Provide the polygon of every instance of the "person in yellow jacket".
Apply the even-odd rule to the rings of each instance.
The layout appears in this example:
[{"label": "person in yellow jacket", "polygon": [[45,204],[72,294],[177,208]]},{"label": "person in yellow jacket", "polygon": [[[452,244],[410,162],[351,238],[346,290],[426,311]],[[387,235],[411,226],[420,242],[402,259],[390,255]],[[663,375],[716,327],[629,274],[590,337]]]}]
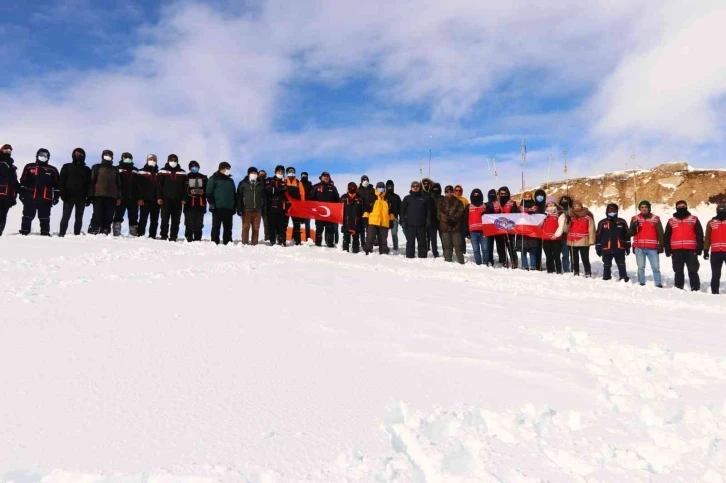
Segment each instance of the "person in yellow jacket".
[{"label": "person in yellow jacket", "polygon": [[[463,196],[463,186],[457,184],[454,188],[454,195],[464,206],[465,212],[468,213],[470,201],[467,198]],[[468,223],[463,223],[462,226],[461,238],[460,245],[462,253],[466,254],[466,241],[469,236]]]},{"label": "person in yellow jacket", "polygon": [[390,224],[394,217],[390,209],[390,202],[387,198],[385,186],[383,182],[376,183],[375,196],[365,202],[364,211],[368,213],[368,225],[366,229],[366,241],[364,249],[367,255],[373,251],[374,240],[378,239],[379,251],[380,254],[388,254],[390,251],[388,247],[388,233]]}]

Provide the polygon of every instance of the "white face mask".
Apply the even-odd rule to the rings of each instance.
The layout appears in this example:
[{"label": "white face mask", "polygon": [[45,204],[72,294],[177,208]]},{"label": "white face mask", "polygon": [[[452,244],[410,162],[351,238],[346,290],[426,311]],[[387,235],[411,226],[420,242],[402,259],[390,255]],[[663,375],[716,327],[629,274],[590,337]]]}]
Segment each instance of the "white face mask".
[{"label": "white face mask", "polygon": [[363,187],[368,187],[369,183],[369,181],[364,181],[361,183]]},{"label": "white face mask", "polygon": [[289,178],[294,178],[295,176],[295,174],[293,173],[288,173],[287,176]]},{"label": "white face mask", "polygon": [[553,214],[557,212],[557,208],[553,206],[550,206],[546,208],[546,212],[550,214]]},{"label": "white face mask", "polygon": [[178,162],[174,161],[170,161],[169,164],[170,167],[174,168],[178,166]]},{"label": "white face mask", "polygon": [[107,155],[102,157],[106,161],[112,161],[112,156]]},{"label": "white face mask", "polygon": [[283,174],[281,173],[276,173],[276,178],[281,179],[283,178]]},{"label": "white face mask", "polygon": [[249,174],[249,177],[250,181],[256,181],[258,177],[258,175],[253,173],[254,174]]},{"label": "white face mask", "polygon": [[38,158],[37,158],[39,162],[47,162],[48,160],[49,159],[45,156],[38,156]]},{"label": "white face mask", "polygon": [[157,162],[153,160],[148,160],[147,163],[148,165],[153,167],[157,165]]}]

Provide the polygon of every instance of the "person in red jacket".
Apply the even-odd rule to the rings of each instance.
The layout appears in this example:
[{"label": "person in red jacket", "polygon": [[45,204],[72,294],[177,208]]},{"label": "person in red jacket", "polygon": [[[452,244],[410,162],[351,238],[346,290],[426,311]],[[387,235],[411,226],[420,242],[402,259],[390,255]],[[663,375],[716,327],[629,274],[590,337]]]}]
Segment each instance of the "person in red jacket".
[{"label": "person in red jacket", "polygon": [[684,289],[684,265],[688,270],[690,286],[692,291],[700,291],[700,279],[698,274],[699,266],[698,256],[703,253],[704,235],[702,226],[698,218],[689,213],[686,201],[680,199],[676,204],[676,212],[667,224],[665,231],[665,251],[666,257],[671,257],[675,276],[674,284],[676,288]]},{"label": "person in red jacket", "polygon": [[567,218],[555,201],[554,197],[547,198],[545,212],[546,217],[542,225],[542,229],[546,236],[543,240],[543,247],[546,258],[546,265],[547,273],[553,273],[562,274],[563,270],[561,257],[562,249],[562,239],[567,229]]},{"label": "person in red jacket", "polygon": [[726,203],[722,203],[717,206],[716,216],[708,222],[706,232],[704,244],[704,260],[710,260],[712,270],[711,289],[712,294],[719,294],[722,267],[726,261]]}]

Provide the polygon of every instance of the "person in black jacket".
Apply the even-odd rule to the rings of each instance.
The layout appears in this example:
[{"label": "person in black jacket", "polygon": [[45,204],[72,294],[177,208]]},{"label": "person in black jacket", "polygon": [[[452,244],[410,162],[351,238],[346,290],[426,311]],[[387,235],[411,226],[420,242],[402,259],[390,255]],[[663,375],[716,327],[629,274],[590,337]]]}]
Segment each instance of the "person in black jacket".
[{"label": "person in black jacket", "polygon": [[398,236],[399,220],[401,209],[401,197],[395,193],[395,186],[393,180],[387,180],[386,185],[387,199],[389,200],[390,212],[394,217],[394,218],[391,222],[389,231],[392,237],[393,246],[393,250],[398,251]]},{"label": "person in black jacket", "polygon": [[[320,175],[320,182],[313,186],[310,199],[315,201],[328,202],[340,202],[340,197],[336,187],[331,182],[329,173],[326,171]],[[321,246],[323,239],[323,231],[327,248],[334,248],[334,223],[325,221],[315,220],[316,231],[315,242],[316,246]]]},{"label": "person in black jacket", "polygon": [[237,204],[235,183],[231,176],[231,165],[224,161],[218,164],[218,170],[208,179],[207,184],[206,193],[209,210],[212,214],[212,218],[211,241],[219,245],[220,243],[220,232],[223,227],[222,242],[226,245],[232,241],[232,236],[233,220]]},{"label": "person in black jacket", "polygon": [[[360,184],[357,189],[357,193],[362,199],[364,210],[366,206],[372,206],[376,198],[374,187],[370,183],[368,175],[363,175],[361,178]],[[368,224],[368,213],[364,212],[363,227],[360,237],[362,246],[366,246],[366,235]]]},{"label": "person in black jacket", "polygon": [[146,164],[136,172],[140,199],[139,203],[140,207],[140,214],[137,233],[139,237],[145,236],[147,223],[149,224],[149,238],[153,239],[156,238],[158,227],[160,208],[159,200],[161,199],[161,194],[157,179],[159,169],[157,165],[157,157],[154,153],[147,155]]},{"label": "person in black jacket", "polygon": [[343,250],[347,252],[351,251],[351,240],[352,242],[352,253],[359,253],[360,249],[360,237],[363,227],[363,201],[357,193],[357,185],[353,182],[348,183],[348,192],[340,198],[344,206],[343,215],[343,222],[341,230],[343,234]]},{"label": "person in black jacket", "polygon": [[130,236],[138,236],[138,219],[139,207],[142,201],[137,173],[138,169],[133,164],[133,156],[129,152],[124,152],[119,163],[119,173],[121,182],[122,192],[121,204],[116,207],[113,223],[113,236],[120,236],[125,213],[128,213],[129,233]]},{"label": "person in black jacket", "polygon": [[603,280],[610,280],[612,263],[613,258],[617,265],[621,281],[628,282],[629,278],[626,271],[626,264],[625,257],[630,254],[630,246],[631,248],[629,229],[627,222],[623,219],[618,217],[619,206],[614,203],[607,204],[606,213],[607,217],[599,222],[596,232],[596,254],[603,259]]},{"label": "person in black jacket", "polygon": [[11,144],[4,144],[0,150],[0,237],[2,234],[6,224],[8,210],[17,203],[17,197],[19,186],[17,175],[17,168],[11,155],[13,150]]},{"label": "person in black jacket", "polygon": [[94,165],[91,170],[91,178],[88,195],[93,205],[93,215],[88,230],[89,234],[98,234],[99,232],[105,235],[110,234],[112,221],[116,207],[121,204],[121,184],[118,166],[113,166],[113,152],[109,150],[103,150],[101,163]]},{"label": "person in black jacket", "polygon": [[[312,189],[312,184],[309,180],[309,173],[303,171],[301,174],[300,180],[304,188],[305,192],[306,199],[309,199]],[[309,218],[305,218],[304,221],[306,237],[306,240],[311,240],[311,221]]]},{"label": "person in black jacket", "polygon": [[425,177],[421,183],[421,190],[424,197],[428,199],[429,204],[428,208],[430,214],[429,227],[427,230],[427,252],[430,247],[434,259],[439,257],[438,244],[440,240],[443,248],[443,241],[441,231],[439,230],[438,213],[438,206],[440,202],[444,197],[440,183],[435,182]]},{"label": "person in black jacket", "polygon": [[21,176],[19,194],[24,206],[20,234],[25,235],[30,234],[32,221],[37,213],[40,223],[41,235],[50,236],[50,218],[51,208],[60,201],[59,184],[59,171],[53,166],[48,164],[51,155],[47,149],[42,148],[37,151],[35,162],[26,165]]},{"label": "person in black jacket", "polygon": [[59,190],[61,199],[63,202],[63,213],[60,225],[59,237],[64,237],[66,233],[71,215],[75,209],[74,235],[80,235],[81,233],[83,218],[85,207],[90,205],[88,194],[91,176],[91,169],[85,164],[86,152],[81,148],[76,148],[72,154],[72,162],[64,164],[60,172]]},{"label": "person in black jacket", "polygon": [[206,193],[208,178],[199,172],[200,166],[197,161],[193,160],[189,162],[189,173],[187,177],[182,202],[184,208],[185,222],[185,237],[188,242],[197,241],[201,241],[202,236],[204,216],[207,204]]},{"label": "person in black jacket", "polygon": [[178,156],[174,154],[169,154],[166,165],[158,172],[157,179],[159,184],[161,195],[161,229],[160,236],[162,240],[168,240],[174,242],[177,240],[182,211],[182,201],[184,194],[186,183],[187,174],[185,170],[179,166]]},{"label": "person in black jacket", "polygon": [[284,179],[285,167],[279,164],[275,169],[275,174],[266,180],[265,185],[265,191],[267,203],[267,209],[268,225],[270,229],[270,241],[271,245],[277,244],[281,246],[286,246],[286,232],[289,221],[287,214],[289,203],[286,196],[287,187]]},{"label": "person in black jacket", "polygon": [[421,189],[421,183],[413,180],[409,194],[405,196],[401,204],[400,215],[400,222],[406,237],[406,258],[414,258],[416,245],[418,245],[418,258],[427,258],[427,244],[426,237],[431,224],[431,216],[430,209],[431,201],[429,196],[424,196]]}]

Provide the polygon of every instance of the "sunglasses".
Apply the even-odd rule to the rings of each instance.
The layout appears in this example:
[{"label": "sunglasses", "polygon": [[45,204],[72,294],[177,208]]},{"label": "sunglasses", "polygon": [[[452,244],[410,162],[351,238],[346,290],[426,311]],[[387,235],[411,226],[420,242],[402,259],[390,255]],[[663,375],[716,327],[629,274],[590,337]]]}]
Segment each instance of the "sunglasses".
[{"label": "sunglasses", "polygon": [[456,192],[461,192],[464,190],[458,189],[453,190]]}]

